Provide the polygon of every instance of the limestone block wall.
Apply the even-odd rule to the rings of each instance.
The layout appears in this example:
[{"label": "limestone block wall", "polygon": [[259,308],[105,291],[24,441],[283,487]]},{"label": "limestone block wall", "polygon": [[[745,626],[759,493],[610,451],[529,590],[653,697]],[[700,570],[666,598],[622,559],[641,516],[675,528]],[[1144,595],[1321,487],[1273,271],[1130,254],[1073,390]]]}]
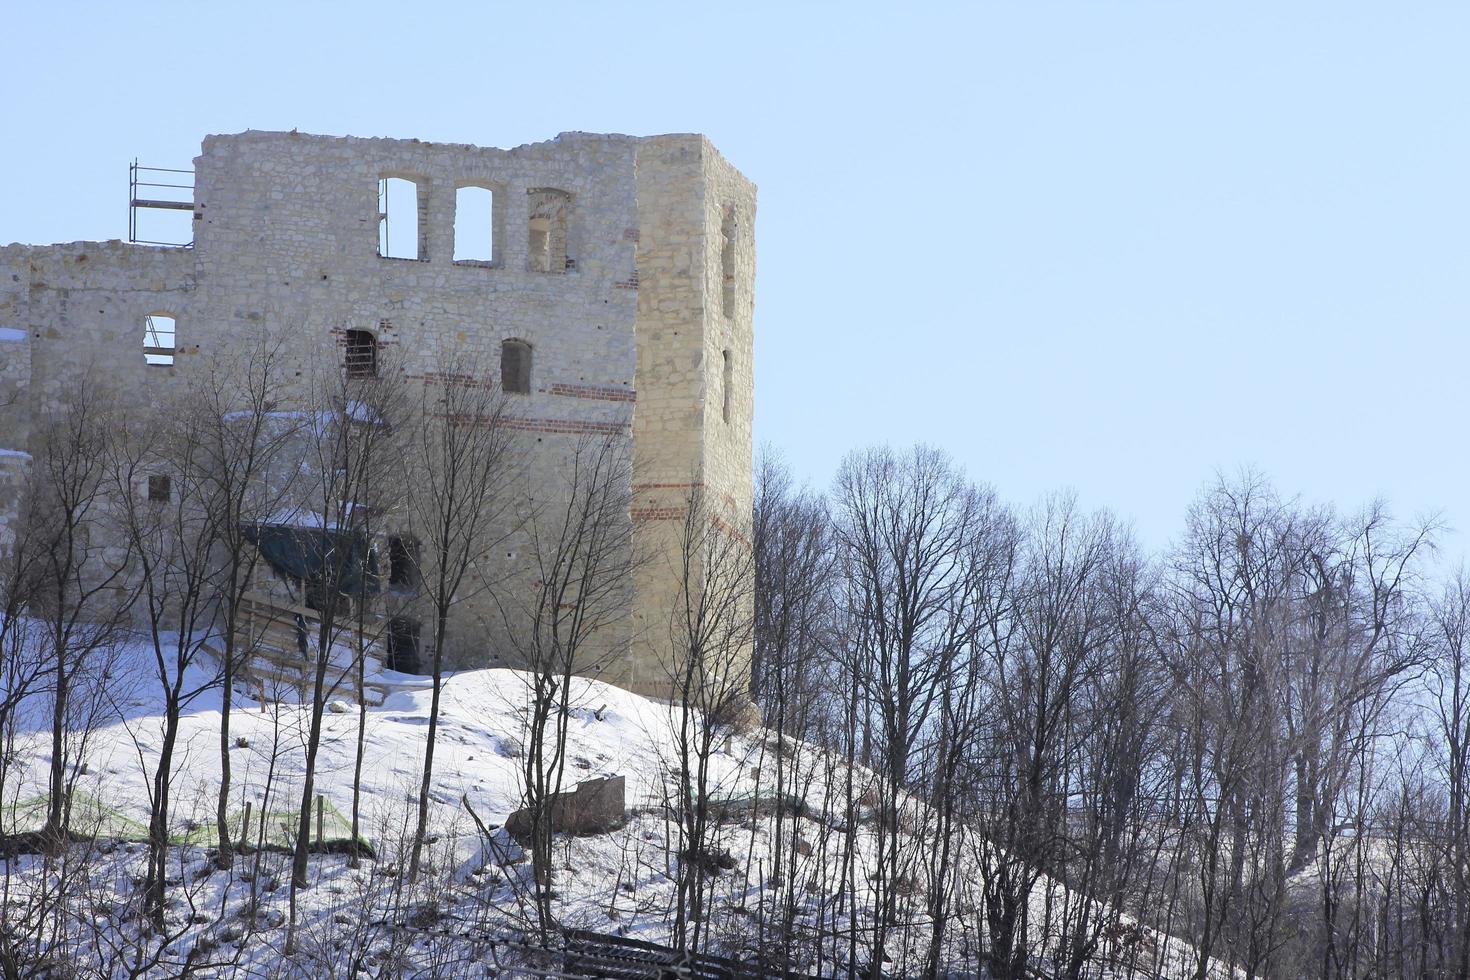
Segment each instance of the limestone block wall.
[{"label": "limestone block wall", "polygon": [[747,533],[753,499],[752,460],[754,389],[753,313],[755,270],[754,224],[756,213],[756,195],[754,186],[706,142],[703,158],[705,254],[704,258],[706,309],[703,357],[708,366],[706,373],[705,410],[708,421],[703,446],[706,483],[728,509],[728,518],[737,530]]},{"label": "limestone block wall", "polygon": [[[29,371],[24,399],[32,425],[57,410],[82,386],[93,392],[106,391],[120,409],[148,405],[156,391],[176,378],[176,368],[146,365],[143,357],[144,318],[151,313],[175,312],[187,323],[194,303],[193,259],[188,250],[141,246],[114,242],[82,242],[42,247],[10,245],[0,250],[0,261],[9,271],[7,286],[24,286],[23,323],[13,325],[30,334]],[[198,352],[181,334],[180,363]]]},{"label": "limestone block wall", "polygon": [[20,491],[33,458],[43,448],[35,444],[36,434],[63,406],[83,392],[93,397],[97,410],[112,412],[147,412],[157,393],[173,381],[175,368],[145,365],[142,350],[145,317],[150,313],[187,309],[192,291],[193,258],[184,250],[145,247],[115,242],[83,242],[41,247],[11,245],[0,249],[0,521],[6,541],[10,540],[20,504]]},{"label": "limestone block wall", "polygon": [[[504,547],[492,556],[505,567],[485,572],[521,577],[523,588],[534,588],[531,535],[521,526],[534,506],[552,512],[570,456],[584,441],[611,437],[627,442],[634,399],[634,253],[638,217],[633,171],[635,138],[567,133],[553,141],[507,150],[395,140],[356,139],[255,132],[207,139],[196,165],[197,235],[201,301],[216,313],[202,341],[219,349],[264,330],[288,338],[292,372],[307,380],[323,363],[336,364],[332,347],[349,329],[373,332],[385,362],[415,383],[438,372],[442,353],[476,362],[481,382],[498,382],[501,343],[514,338],[532,348],[531,392],[510,396],[510,421],[519,441],[516,489],[529,503],[510,516]],[[514,662],[500,611],[472,601],[457,608],[448,655],[455,664]],[[419,259],[384,258],[378,254],[379,179],[392,176],[416,183]],[[456,189],[463,186],[488,187],[494,192],[493,260],[454,261]],[[547,269],[533,260],[531,219],[542,214],[551,195],[563,209],[554,248],[566,256],[561,268]],[[626,626],[603,635],[627,660]]]},{"label": "limestone block wall", "polygon": [[[756,210],[755,187],[706,142],[703,159],[705,252],[705,324],[703,358],[707,366],[705,396],[706,423],[702,449],[706,495],[718,532],[734,539],[736,547],[720,553],[723,561],[737,564],[746,582],[735,597],[742,617],[754,616],[754,565],[745,563],[752,545],[754,364],[753,335],[753,304],[755,273],[754,225]],[[714,678],[717,685],[733,688],[741,678],[748,684],[754,636],[746,630],[737,637],[743,648],[715,666],[734,675]]]},{"label": "limestone block wall", "polygon": [[13,251],[11,256],[0,256],[0,556],[14,543],[15,526],[21,504],[20,493],[31,461],[28,451],[29,415],[25,398],[30,380],[31,337],[27,315],[28,273]]},{"label": "limestone block wall", "polygon": [[[498,367],[501,339],[527,340],[535,350],[534,389],[523,414],[529,418],[595,417],[607,414],[595,399],[567,397],[578,386],[631,392],[633,379],[632,320],[636,299],[613,287],[633,274],[633,248],[625,233],[637,223],[631,169],[633,139],[570,134],[551,142],[508,150],[402,141],[252,132],[209,139],[196,163],[196,243],[203,304],[225,317],[208,328],[221,339],[265,325],[315,339],[346,329],[371,329],[384,345],[399,347],[404,367],[411,375],[428,371],[441,344],[476,354]],[[424,254],[417,260],[378,256],[378,180],[391,174],[417,182]],[[527,225],[532,193],[546,187],[560,188],[570,197],[567,252],[573,266],[555,274],[529,269]],[[495,262],[454,262],[455,189],[464,185],[495,189],[498,237]]]},{"label": "limestone block wall", "polygon": [[[491,557],[516,588],[536,589],[535,540],[524,522],[564,500],[570,459],[592,441],[611,439],[632,468],[630,532],[638,553],[663,555],[679,504],[693,487],[716,487],[733,527],[750,516],[750,338],[754,189],[699,136],[637,137],[575,133],[511,149],[255,131],[207,138],[195,163],[194,247],[158,248],[111,242],[0,248],[0,326],[24,331],[25,340],[0,341],[0,396],[18,394],[0,420],[24,450],[39,422],[78,390],[103,392],[118,411],[144,412],[206,368],[236,362],[264,336],[282,345],[283,412],[307,405],[312,387],[341,373],[350,331],[368,333],[382,365],[409,386],[441,383],[445,363],[472,364],[470,383],[499,384],[502,342],[513,339],[531,346],[530,391],[507,396],[517,460],[511,492],[518,502],[503,523],[504,543]],[[603,649],[591,653],[614,682],[655,694],[666,687],[655,634],[666,640],[671,595],[665,560],[663,572],[642,572],[627,584],[626,616],[603,634]],[[447,656],[457,665],[515,662],[500,611],[477,599],[457,607]],[[455,261],[457,190],[462,187],[489,188],[491,256]],[[144,365],[142,320],[151,313],[176,317],[178,351],[172,367]],[[389,197],[387,221],[410,258],[380,256],[380,180],[408,180],[416,198]],[[413,535],[410,518],[389,508],[378,531]],[[389,605],[411,610],[415,603],[397,596]]]},{"label": "limestone block wall", "polygon": [[633,519],[637,527],[637,564],[635,579],[633,670],[625,685],[640,693],[668,696],[677,654],[676,614],[681,585],[679,559],[683,518],[692,492],[702,481],[701,444],[704,424],[702,343],[703,267],[703,188],[700,178],[701,138],[673,136],[651,139],[639,150],[637,174],[641,218],[638,248],[638,407],[634,424],[635,462]]},{"label": "limestone block wall", "polygon": [[32,330],[29,315],[30,272],[28,257],[24,247],[0,248],[0,449],[24,450],[28,447],[29,429],[28,395],[31,375]]},{"label": "limestone block wall", "polygon": [[688,574],[680,566],[688,506],[698,501],[727,533],[746,534],[751,514],[752,331],[750,315],[754,265],[754,187],[720,158],[708,141],[699,136],[669,136],[646,139],[638,156],[639,201],[643,221],[639,243],[638,410],[634,428],[636,460],[634,519],[638,526],[640,558],[636,580],[634,674],[626,685],[643,693],[668,695],[670,670],[677,665],[679,627],[672,622],[686,578],[698,579],[698,562]]}]

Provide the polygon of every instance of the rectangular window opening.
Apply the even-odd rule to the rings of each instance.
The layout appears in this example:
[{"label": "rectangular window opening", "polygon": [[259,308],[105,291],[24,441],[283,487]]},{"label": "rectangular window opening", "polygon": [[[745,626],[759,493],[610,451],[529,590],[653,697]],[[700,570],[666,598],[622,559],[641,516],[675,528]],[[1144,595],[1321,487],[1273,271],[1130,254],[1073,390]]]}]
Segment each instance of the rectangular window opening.
[{"label": "rectangular window opening", "polygon": [[161,314],[152,314],[145,317],[144,351],[146,364],[152,366],[169,366],[175,364],[176,342],[176,320],[173,316]]},{"label": "rectangular window opening", "polygon": [[415,181],[405,178],[390,177],[379,180],[379,240],[378,253],[381,257],[419,260],[423,258],[421,243],[419,187]]},{"label": "rectangular window opening", "polygon": [[421,629],[419,621],[405,617],[395,617],[389,620],[387,639],[387,666],[391,670],[407,673],[418,673],[420,669],[420,635]]},{"label": "rectangular window opening", "polygon": [[489,263],[495,261],[493,224],[494,194],[491,189],[478,186],[465,186],[457,189],[454,228],[454,261]]},{"label": "rectangular window opening", "polygon": [[507,393],[529,394],[531,390],[532,348],[529,344],[518,340],[507,340],[502,343],[501,354],[501,370],[502,390]]},{"label": "rectangular window opening", "polygon": [[359,379],[376,377],[377,371],[377,339],[370,331],[357,329],[345,330],[345,350],[344,359],[346,374],[349,379]]},{"label": "rectangular window opening", "polygon": [[400,536],[391,536],[389,540],[389,586],[408,588],[414,586],[416,579],[417,557],[417,545],[411,538]]},{"label": "rectangular window opening", "polygon": [[156,474],[148,476],[147,497],[149,502],[158,503],[167,503],[171,497],[171,476],[164,474]]},{"label": "rectangular window opening", "polygon": [[561,274],[574,266],[568,252],[567,215],[571,198],[567,192],[551,188],[533,188],[528,191],[528,268],[535,272]]}]

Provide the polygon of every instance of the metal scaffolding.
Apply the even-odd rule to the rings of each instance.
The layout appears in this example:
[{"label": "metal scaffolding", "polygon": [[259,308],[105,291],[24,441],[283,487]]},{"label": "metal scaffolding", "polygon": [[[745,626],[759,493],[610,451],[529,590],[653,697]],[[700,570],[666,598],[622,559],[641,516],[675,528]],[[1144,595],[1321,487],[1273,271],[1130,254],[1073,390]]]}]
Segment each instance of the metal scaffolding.
[{"label": "metal scaffolding", "polygon": [[[189,239],[185,241],[159,241],[140,238],[138,228],[138,210],[142,208],[171,211],[194,212],[194,171],[140,166],[135,158],[130,167],[129,243],[185,247],[192,247],[193,241],[191,221]],[[140,196],[140,188],[149,196]],[[187,175],[187,183],[179,182]]]}]

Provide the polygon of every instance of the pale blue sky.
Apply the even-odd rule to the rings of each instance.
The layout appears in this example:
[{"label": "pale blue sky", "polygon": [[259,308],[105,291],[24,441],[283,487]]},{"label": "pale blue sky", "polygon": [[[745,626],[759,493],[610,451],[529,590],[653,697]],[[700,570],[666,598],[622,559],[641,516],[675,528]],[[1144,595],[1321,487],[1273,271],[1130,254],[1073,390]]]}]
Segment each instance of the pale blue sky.
[{"label": "pale blue sky", "polygon": [[0,243],[126,237],[126,163],[188,166],[204,134],[262,128],[515,146],[566,130],[705,133],[758,185],[757,438],[783,448],[803,476],[825,486],[845,449],[874,441],[934,441],[1015,502],[1064,486],[1135,521],[1143,541],[1161,547],[1179,530],[1188,501],[1216,469],[1256,465],[1285,491],[1350,507],[1381,493],[1405,514],[1441,507],[1455,526],[1470,525],[1470,464],[1466,454],[1470,185],[1470,4],[1019,3],[994,5],[643,4],[606,4],[16,4],[0,37]]}]

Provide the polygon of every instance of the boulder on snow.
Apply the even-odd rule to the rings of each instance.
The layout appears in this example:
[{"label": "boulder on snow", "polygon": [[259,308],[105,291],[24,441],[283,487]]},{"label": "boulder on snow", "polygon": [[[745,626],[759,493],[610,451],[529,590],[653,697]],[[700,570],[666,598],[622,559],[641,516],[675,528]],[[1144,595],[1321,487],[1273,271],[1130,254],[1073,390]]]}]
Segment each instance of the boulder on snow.
[{"label": "boulder on snow", "polygon": [[[548,810],[552,833],[567,833],[578,835],[605,833],[623,825],[625,821],[625,777],[619,775],[583,781],[571,792],[553,794]],[[505,828],[512,838],[521,843],[529,841],[533,832],[532,815],[529,809],[520,809],[511,814],[505,824]]]}]

